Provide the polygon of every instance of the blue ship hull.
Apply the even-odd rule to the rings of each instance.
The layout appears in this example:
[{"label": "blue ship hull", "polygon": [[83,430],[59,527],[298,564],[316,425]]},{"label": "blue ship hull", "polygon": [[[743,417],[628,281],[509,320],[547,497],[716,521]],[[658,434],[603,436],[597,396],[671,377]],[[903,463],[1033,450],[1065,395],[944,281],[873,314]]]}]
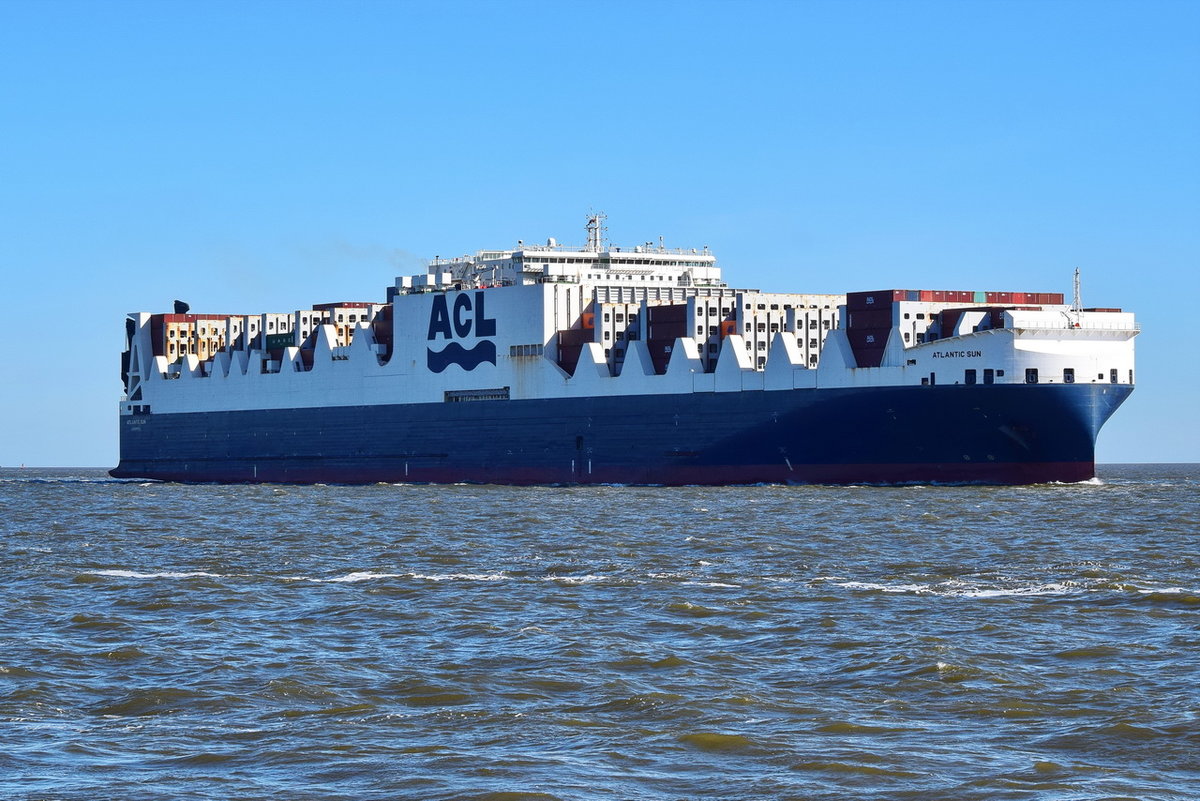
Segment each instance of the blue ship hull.
[{"label": "blue ship hull", "polygon": [[1133,389],[1126,384],[895,387],[659,395],[136,415],[122,417],[120,465],[111,472],[115,477],[194,482],[372,483],[377,482],[579,483],[691,484],[810,483],[897,483],[920,482],[1012,484],[1086,480],[1094,475],[1094,442],[1102,425]]}]

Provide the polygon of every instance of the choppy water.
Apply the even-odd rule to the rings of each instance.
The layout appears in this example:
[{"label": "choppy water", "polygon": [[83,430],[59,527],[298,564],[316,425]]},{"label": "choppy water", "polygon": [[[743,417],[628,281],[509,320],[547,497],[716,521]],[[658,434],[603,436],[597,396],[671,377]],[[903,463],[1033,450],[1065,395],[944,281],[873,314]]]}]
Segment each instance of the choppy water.
[{"label": "choppy water", "polygon": [[601,488],[193,486],[115,482],[98,471],[0,471],[0,797],[7,799],[518,799],[1196,798],[1200,793],[1200,472],[1195,466],[1103,466],[1098,483],[1018,488]]}]

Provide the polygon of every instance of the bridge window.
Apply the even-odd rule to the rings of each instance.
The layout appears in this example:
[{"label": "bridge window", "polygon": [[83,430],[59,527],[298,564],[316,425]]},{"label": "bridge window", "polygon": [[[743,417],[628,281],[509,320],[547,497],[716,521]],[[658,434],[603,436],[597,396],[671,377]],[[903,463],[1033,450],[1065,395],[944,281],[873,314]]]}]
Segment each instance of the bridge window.
[{"label": "bridge window", "polygon": [[1037,384],[1039,380],[1038,372],[1038,368],[1027,368],[1025,372],[1025,383],[1030,384]]},{"label": "bridge window", "polygon": [[1072,368],[1064,368],[1063,375],[1063,382],[1068,384],[1075,383],[1075,370]]}]

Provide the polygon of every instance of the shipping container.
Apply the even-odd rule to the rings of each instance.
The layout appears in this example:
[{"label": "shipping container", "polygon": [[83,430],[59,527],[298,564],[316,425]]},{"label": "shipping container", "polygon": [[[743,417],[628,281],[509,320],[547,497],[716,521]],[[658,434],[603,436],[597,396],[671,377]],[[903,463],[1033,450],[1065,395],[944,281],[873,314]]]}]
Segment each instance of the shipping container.
[{"label": "shipping container", "polygon": [[847,335],[851,345],[856,351],[860,348],[881,347],[885,346],[893,328],[876,328],[874,329],[847,329]]},{"label": "shipping container", "polygon": [[847,294],[847,309],[852,310],[865,310],[890,306],[893,302],[905,300],[908,294],[908,290],[879,290],[881,291],[855,292]]},{"label": "shipping container", "polygon": [[655,322],[686,321],[687,309],[686,303],[669,305],[652,306],[648,307],[648,314],[651,322]]},{"label": "shipping container", "polygon": [[861,368],[868,367],[878,367],[882,362],[885,351],[884,347],[870,347],[862,346],[853,348],[857,366]]},{"label": "shipping container", "polygon": [[847,329],[890,328],[895,324],[894,311],[895,307],[864,310],[849,311],[849,321]]},{"label": "shipping container", "polygon": [[683,321],[660,322],[655,320],[650,323],[649,330],[649,334],[648,339],[657,340],[665,340],[674,341],[675,338],[687,336],[686,323]]},{"label": "shipping container", "polygon": [[594,329],[571,329],[558,332],[560,346],[580,346],[583,344],[594,341]]},{"label": "shipping container", "polygon": [[652,363],[657,374],[662,374],[666,372],[666,368],[669,361],[674,343],[674,339],[669,340],[663,339],[650,339],[647,344]]},{"label": "shipping container", "polygon": [[295,337],[293,333],[284,333],[282,334],[268,334],[266,337],[266,346],[267,350],[279,350],[295,345]]},{"label": "shipping container", "polygon": [[943,336],[951,336],[964,310],[962,309],[946,309],[939,313],[938,318],[938,326]]}]

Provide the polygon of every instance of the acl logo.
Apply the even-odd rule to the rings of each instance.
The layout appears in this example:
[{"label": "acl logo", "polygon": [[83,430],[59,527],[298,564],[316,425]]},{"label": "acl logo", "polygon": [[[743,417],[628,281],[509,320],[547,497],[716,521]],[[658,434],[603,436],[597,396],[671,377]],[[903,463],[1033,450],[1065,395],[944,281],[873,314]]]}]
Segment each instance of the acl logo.
[{"label": "acl logo", "polygon": [[[485,292],[464,293],[456,296],[451,311],[445,294],[438,294],[433,297],[427,340],[431,343],[440,336],[449,340],[468,337],[491,337],[496,335],[496,320],[485,317]],[[456,364],[469,372],[485,361],[496,365],[496,346],[492,340],[483,340],[468,350],[457,342],[450,342],[440,351],[427,350],[427,365],[430,371],[437,373],[444,371],[450,364]]]}]

